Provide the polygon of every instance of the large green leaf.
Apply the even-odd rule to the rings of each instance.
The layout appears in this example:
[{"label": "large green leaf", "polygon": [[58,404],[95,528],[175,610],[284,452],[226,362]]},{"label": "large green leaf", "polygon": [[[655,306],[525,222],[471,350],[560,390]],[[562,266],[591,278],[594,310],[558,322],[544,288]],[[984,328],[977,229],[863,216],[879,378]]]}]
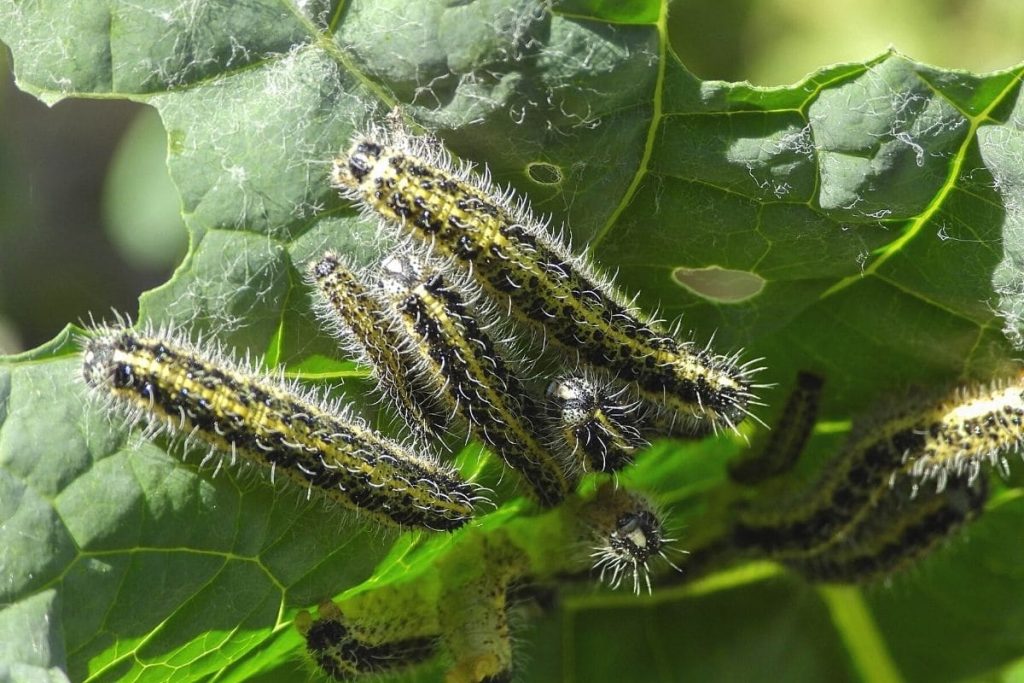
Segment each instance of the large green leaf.
[{"label": "large green leaf", "polygon": [[[436,133],[461,157],[478,160],[571,228],[572,236],[646,306],[685,316],[699,338],[766,357],[770,423],[797,368],[827,376],[826,419],[845,420],[909,385],[925,386],[1000,372],[1014,355],[1024,309],[1024,103],[1019,92],[1022,69],[982,76],[931,69],[891,52],[868,63],[829,67],[793,87],[764,89],[691,77],[667,45],[664,2],[490,0],[462,3],[353,1],[65,2],[0,2],[0,37],[11,47],[19,86],[50,103],[65,97],[126,98],[154,105],[168,130],[170,170],[181,196],[192,246],[171,281],[141,298],[140,319],[189,325],[309,378],[340,379],[353,374],[331,340],[317,329],[300,273],[305,261],[329,247],[370,259],[381,247],[375,228],[329,189],[325,177],[330,159],[357,130],[399,104],[407,118]],[[85,398],[70,330],[53,343],[0,365],[0,670],[18,679],[210,679],[281,678],[293,673],[300,640],[289,624],[295,612],[325,597],[385,583],[403,572],[428,572],[449,540],[386,536],[259,479],[213,474],[115,424]],[[968,535],[889,587],[820,590],[760,564],[642,599],[574,591],[560,609],[524,631],[533,655],[526,680],[843,679],[951,680],[992,675],[1024,657],[1024,579],[1015,547],[1024,512],[1017,490],[1008,484]],[[668,446],[645,456],[628,478],[674,504],[681,537],[700,525],[704,496],[723,482],[722,464],[739,446],[724,438],[690,447]],[[487,524],[519,518],[519,507],[506,505]],[[724,283],[747,297],[702,297]],[[367,387],[351,380],[341,391],[358,403]]]}]

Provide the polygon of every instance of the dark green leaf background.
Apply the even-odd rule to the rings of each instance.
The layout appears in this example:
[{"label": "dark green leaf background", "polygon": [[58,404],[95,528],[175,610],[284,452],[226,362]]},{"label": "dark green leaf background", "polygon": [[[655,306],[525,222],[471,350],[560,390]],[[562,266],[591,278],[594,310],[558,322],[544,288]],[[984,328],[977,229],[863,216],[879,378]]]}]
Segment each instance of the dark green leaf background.
[{"label": "dark green leaf background", "polygon": [[[766,358],[767,401],[777,410],[798,368],[827,376],[826,421],[840,422],[908,388],[988,376],[1011,367],[1024,307],[1024,101],[1019,90],[1023,68],[985,76],[931,69],[892,52],[867,63],[829,66],[790,88],[760,88],[691,77],[667,44],[665,3],[600,0],[479,0],[467,3],[300,0],[84,2],[0,2],[0,38],[11,47],[19,87],[51,103],[67,97],[127,98],[155,106],[168,133],[168,161],[191,238],[188,254],[169,282],[141,297],[139,318],[213,332],[236,350],[261,355],[316,383],[344,380],[341,391],[357,402],[367,389],[315,323],[301,274],[304,263],[328,247],[371,258],[382,248],[376,229],[327,187],[329,161],[355,132],[396,106],[464,158],[480,161],[561,223],[643,306],[685,319],[697,338]],[[389,536],[256,477],[213,473],[125,430],[85,400],[71,328],[48,346],[0,363],[0,675],[20,680],[278,680],[301,671],[299,638],[289,623],[297,610],[405,567],[424,567],[448,540]],[[997,676],[1024,656],[1024,562],[1019,541],[1024,515],[1018,488],[1007,483],[980,522],[936,556],[887,585],[864,589],[814,588],[770,566],[751,566],[648,598],[590,590],[569,592],[560,610],[522,629],[526,680],[957,680]],[[645,456],[628,478],[677,505],[674,519],[685,547],[686,529],[700,524],[700,494],[722,480],[723,462],[741,446],[722,439],[693,446],[666,446]],[[712,267],[751,274],[756,294],[737,303],[717,303],[680,284],[688,271]]]}]

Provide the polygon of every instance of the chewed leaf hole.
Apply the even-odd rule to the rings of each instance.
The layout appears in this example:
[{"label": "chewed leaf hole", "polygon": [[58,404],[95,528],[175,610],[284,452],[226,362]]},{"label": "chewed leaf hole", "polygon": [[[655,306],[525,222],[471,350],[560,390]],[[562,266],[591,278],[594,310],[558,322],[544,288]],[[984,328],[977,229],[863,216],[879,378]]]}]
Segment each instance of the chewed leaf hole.
[{"label": "chewed leaf hole", "polygon": [[531,162],[526,168],[528,175],[534,182],[544,185],[557,185],[561,183],[563,179],[561,168],[556,165],[545,162]]},{"label": "chewed leaf hole", "polygon": [[712,266],[695,269],[679,267],[672,270],[672,277],[675,282],[704,298],[719,303],[737,303],[759,295],[766,283],[765,279],[755,273]]}]

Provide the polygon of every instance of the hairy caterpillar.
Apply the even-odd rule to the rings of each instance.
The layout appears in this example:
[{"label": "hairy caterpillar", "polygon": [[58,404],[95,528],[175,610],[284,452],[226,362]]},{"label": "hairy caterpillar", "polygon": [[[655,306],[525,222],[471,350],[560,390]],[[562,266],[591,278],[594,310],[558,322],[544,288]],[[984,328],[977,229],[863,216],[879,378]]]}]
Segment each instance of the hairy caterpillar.
[{"label": "hairy caterpillar", "polygon": [[982,461],[998,463],[1006,470],[1005,453],[1020,446],[1024,409],[1021,394],[1024,388],[1019,377],[1014,380],[958,388],[936,400],[909,402],[881,418],[856,427],[845,450],[803,503],[763,520],[740,524],[737,528],[737,542],[783,555],[804,552],[838,539],[883,495],[898,474],[905,471],[919,478],[934,479],[937,490],[945,488],[950,473],[972,479],[977,478]]},{"label": "hairy caterpillar", "polygon": [[403,356],[401,339],[383,305],[361,280],[358,274],[336,254],[328,252],[309,267],[309,278],[315,286],[322,303],[320,317],[347,339],[362,362],[372,368],[376,380],[412,433],[425,443],[443,436],[446,426],[434,396],[426,390],[413,374],[410,361]]},{"label": "hairy caterpillar", "polygon": [[790,560],[786,564],[812,581],[837,582],[866,582],[890,574],[928,552],[978,515],[983,509],[988,493],[987,477],[981,475],[973,483],[965,476],[951,477],[943,490],[916,491],[916,485],[908,475],[902,475],[899,482],[887,491],[860,524],[854,528],[845,540],[809,557]]},{"label": "hairy caterpillar", "polygon": [[460,479],[456,472],[417,455],[374,432],[358,420],[299,391],[297,387],[232,363],[218,353],[208,353],[177,335],[140,333],[125,327],[100,328],[84,344],[82,372],[86,382],[95,392],[136,419],[144,417],[173,434],[196,438],[235,461],[236,455],[301,483],[325,494],[328,498],[390,524],[440,530],[456,530],[472,517],[474,503],[479,500],[477,487]]},{"label": "hairy caterpillar", "polygon": [[[688,580],[741,559],[761,558],[778,559],[812,579],[832,581],[865,581],[892,571],[922,555],[981,513],[987,494],[987,483],[978,468],[984,459],[1006,467],[1004,453],[1020,446],[1020,378],[956,389],[932,401],[909,401],[882,417],[858,421],[843,450],[826,467],[824,473],[804,491],[788,500],[773,497],[737,511],[739,519],[724,528],[716,528],[691,545],[691,552],[684,565]],[[781,431],[796,430],[796,435],[778,434],[779,443],[798,443],[805,428],[800,421],[783,420]],[[806,395],[806,387],[797,386],[790,403]],[[935,478],[935,486],[921,486],[921,476]]]},{"label": "hairy caterpillar", "polygon": [[441,561],[441,570],[445,576],[439,603],[439,618],[442,630],[442,641],[454,661],[446,677],[447,683],[510,683],[513,675],[513,646],[509,616],[510,601],[509,590],[513,583],[528,575],[528,565],[525,557],[519,549],[499,539],[480,534],[464,542],[477,545],[476,561],[467,563],[458,558],[446,558]]},{"label": "hairy caterpillar", "polygon": [[581,461],[584,469],[605,472],[617,471],[632,463],[636,451],[646,446],[647,442],[636,425],[641,417],[638,402],[619,402],[626,390],[599,385],[596,381],[581,375],[566,375],[553,380],[547,388],[547,395],[555,410],[555,429],[558,438],[567,448],[573,459]]},{"label": "hairy caterpillar", "polygon": [[533,216],[526,201],[493,188],[486,174],[472,173],[469,166],[455,166],[445,150],[423,139],[398,134],[392,140],[373,132],[355,140],[347,155],[334,161],[331,184],[372,213],[462,265],[496,301],[506,302],[520,321],[536,327],[584,363],[612,370],[625,380],[634,381],[646,397],[687,419],[709,418],[713,425],[735,426],[749,414],[749,405],[756,403],[751,376],[760,368],[738,363],[737,356],[722,356],[675,338],[644,317],[609,284],[599,279],[585,260],[572,255],[565,244],[549,232],[545,224]]},{"label": "hairy caterpillar", "polygon": [[388,293],[410,339],[411,352],[418,354],[424,372],[432,378],[439,394],[446,398],[454,411],[461,415],[478,438],[497,452],[509,467],[519,472],[529,484],[541,504],[549,506],[559,503],[575,487],[575,481],[566,473],[557,457],[540,440],[531,421],[539,416],[537,407],[496,349],[494,343],[469,312],[466,302],[456,288],[449,286],[441,272],[430,272],[425,264],[415,262],[406,256],[396,256],[386,260],[381,269],[382,287]]},{"label": "hairy caterpillar", "polygon": [[790,471],[798,459],[817,420],[818,410],[824,379],[809,372],[799,372],[797,378],[796,387],[790,395],[781,414],[780,422],[774,427],[763,449],[755,455],[730,464],[729,473],[734,481],[750,485],[775,477]]},{"label": "hairy caterpillar", "polygon": [[1024,372],[1014,377],[989,383],[962,386],[929,403],[912,403],[901,409],[890,431],[897,429],[912,430],[918,438],[911,447],[906,448],[905,457],[911,464],[911,472],[919,478],[935,480],[938,488],[942,490],[949,475],[977,477],[983,461],[997,466],[1005,476],[1009,474],[1009,463],[1005,454],[1019,448],[1024,437]]},{"label": "hairy caterpillar", "polygon": [[643,496],[617,489],[614,485],[607,483],[599,489],[595,498],[580,513],[581,524],[587,537],[586,541],[592,548],[591,556],[594,560],[594,569],[599,570],[601,579],[616,589],[626,577],[632,579],[634,593],[639,594],[642,582],[651,593],[649,560],[659,556],[676,571],[681,571],[668,557],[669,545],[676,540],[666,536],[661,515]]}]

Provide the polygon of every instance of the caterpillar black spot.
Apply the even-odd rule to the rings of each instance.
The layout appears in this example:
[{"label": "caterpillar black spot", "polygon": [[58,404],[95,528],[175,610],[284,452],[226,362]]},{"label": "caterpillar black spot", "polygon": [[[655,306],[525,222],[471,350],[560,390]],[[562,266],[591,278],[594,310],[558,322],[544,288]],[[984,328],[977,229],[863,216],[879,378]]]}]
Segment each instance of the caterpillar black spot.
[{"label": "caterpillar black spot", "polygon": [[758,370],[752,363],[739,364],[736,356],[722,356],[688,342],[681,342],[638,312],[610,284],[600,279],[585,260],[572,255],[566,245],[533,216],[526,201],[495,189],[486,176],[473,173],[468,166],[455,166],[445,150],[422,139],[397,134],[392,141],[375,133],[356,139],[346,156],[335,160],[331,184],[372,213],[455,261],[474,276],[489,296],[506,303],[519,320],[542,331],[581,362],[607,369],[636,384],[650,400],[667,406],[685,419],[710,419],[715,427],[722,424],[734,427],[748,415],[750,405],[756,402],[751,376]]},{"label": "caterpillar black spot", "polygon": [[326,404],[279,379],[246,368],[177,335],[163,333],[145,334],[126,327],[99,328],[84,344],[82,373],[87,384],[99,395],[134,419],[144,418],[174,435],[199,439],[215,452],[245,459],[275,473],[280,473],[338,502],[388,524],[450,531],[464,525],[473,515],[474,503],[479,500],[477,487],[460,479],[455,471],[417,455],[377,433],[335,406]]},{"label": "caterpillar black spot", "polygon": [[538,407],[511,370],[491,339],[470,313],[465,300],[456,287],[449,286],[443,274],[406,256],[396,256],[386,260],[381,269],[382,286],[388,293],[412,343],[410,351],[419,355],[424,373],[432,378],[437,391],[469,425],[473,434],[499,454],[508,466],[522,475],[541,504],[549,506],[559,503],[575,487],[575,481],[565,470],[556,455],[542,442],[532,422],[539,417]]}]

